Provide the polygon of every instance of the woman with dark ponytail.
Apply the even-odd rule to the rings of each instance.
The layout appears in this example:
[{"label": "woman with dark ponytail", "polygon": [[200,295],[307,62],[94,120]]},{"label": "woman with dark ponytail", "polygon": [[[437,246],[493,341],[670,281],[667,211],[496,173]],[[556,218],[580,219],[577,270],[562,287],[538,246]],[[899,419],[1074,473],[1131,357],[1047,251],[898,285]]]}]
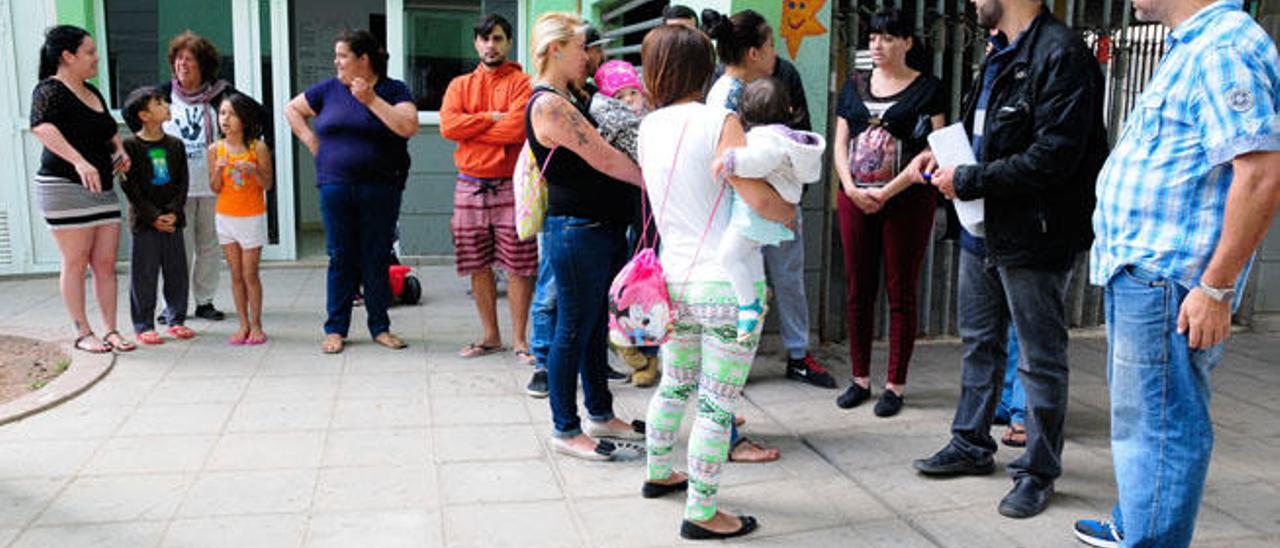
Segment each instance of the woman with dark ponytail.
[{"label": "woman with dark ponytail", "polygon": [[[88,80],[96,76],[99,58],[95,43],[85,29],[62,24],[47,30],[40,52],[39,81],[33,92],[30,116],[31,131],[44,145],[40,168],[35,179],[36,200],[62,255],[60,283],[62,298],[76,329],[75,349],[94,353],[134,350],[135,344],[125,339],[116,329],[117,286],[114,269],[120,230],[121,210],[118,199],[112,188],[112,175],[127,171],[130,163],[117,132],[117,126],[102,95]],[[90,328],[86,317],[84,279],[86,269],[92,269],[96,296],[106,331],[99,339]]]}]

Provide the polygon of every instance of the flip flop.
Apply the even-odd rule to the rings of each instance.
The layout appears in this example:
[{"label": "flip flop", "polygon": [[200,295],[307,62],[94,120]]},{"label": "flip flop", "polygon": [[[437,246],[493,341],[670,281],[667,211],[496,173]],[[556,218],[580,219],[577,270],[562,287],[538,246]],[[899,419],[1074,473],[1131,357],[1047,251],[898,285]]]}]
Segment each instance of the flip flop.
[{"label": "flip flop", "polygon": [[258,345],[265,344],[268,340],[266,333],[262,333],[260,337],[256,337],[251,335],[244,340],[244,345]]},{"label": "flip flop", "polygon": [[233,334],[227,338],[228,344],[235,346],[240,346],[246,344],[247,337],[239,337],[235,334]]},{"label": "flip flop", "polygon": [[338,354],[342,353],[345,347],[345,341],[343,337],[336,335],[331,336],[326,336],[321,345],[322,352],[326,354]]},{"label": "flip flop", "polygon": [[97,336],[91,331],[75,339],[73,343],[73,348],[85,352],[95,354],[102,354],[110,352],[112,348],[110,344],[103,342],[99,342],[97,346],[91,346],[84,344],[84,342]]},{"label": "flip flop", "polygon": [[384,332],[373,338],[374,342],[384,347],[395,350],[405,349],[409,345],[397,336],[389,332]]},{"label": "flip flop", "polygon": [[748,445],[753,447],[760,451],[767,451],[774,448],[766,447],[742,435],[735,444],[732,445],[727,456],[728,462],[749,463],[764,463],[776,461],[780,458],[780,450],[771,457],[750,459],[734,458],[733,453],[734,449],[741,445]]},{"label": "flip flop", "polygon": [[151,330],[138,334],[137,339],[142,343],[148,345],[160,345],[164,343],[164,340],[158,332]]},{"label": "flip flop", "polygon": [[534,355],[527,350],[521,349],[516,349],[513,353],[520,363],[531,366],[536,364],[536,359]]},{"label": "flip flop", "polygon": [[184,340],[193,338],[195,334],[194,330],[184,325],[176,325],[168,328],[167,333],[173,337]]},{"label": "flip flop", "polygon": [[[121,352],[131,352],[137,348],[136,344],[127,340],[116,330],[112,330],[104,334],[103,339],[104,343],[110,346],[113,350],[117,350]],[[114,336],[118,340],[113,343],[110,339]]]},{"label": "flip flop", "polygon": [[486,345],[474,342],[469,344],[461,350],[458,355],[463,358],[475,358],[503,351],[504,347],[500,345]]},{"label": "flip flop", "polygon": [[1010,424],[1006,429],[1001,441],[1002,444],[1009,447],[1025,447],[1027,435],[1026,430],[1024,425],[1016,424]]}]

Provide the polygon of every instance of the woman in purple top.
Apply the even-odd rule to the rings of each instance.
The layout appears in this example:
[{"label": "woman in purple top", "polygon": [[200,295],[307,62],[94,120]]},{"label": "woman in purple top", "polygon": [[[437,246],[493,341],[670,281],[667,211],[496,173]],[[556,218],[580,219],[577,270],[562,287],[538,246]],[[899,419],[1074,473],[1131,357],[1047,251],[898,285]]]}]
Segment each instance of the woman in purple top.
[{"label": "woman in purple top", "polygon": [[334,62],[337,76],[312,86],[289,102],[285,113],[294,134],[315,156],[321,210],[329,256],[327,287],[327,317],[322,350],[326,353],[341,353],[349,329],[353,297],[362,286],[370,333],[376,343],[389,348],[402,349],[408,345],[391,332],[387,311],[391,294],[388,275],[391,248],[403,190],[410,162],[406,144],[418,129],[417,112],[410,90],[403,82],[386,77],[387,52],[372,34],[364,30],[342,32],[336,40]]}]

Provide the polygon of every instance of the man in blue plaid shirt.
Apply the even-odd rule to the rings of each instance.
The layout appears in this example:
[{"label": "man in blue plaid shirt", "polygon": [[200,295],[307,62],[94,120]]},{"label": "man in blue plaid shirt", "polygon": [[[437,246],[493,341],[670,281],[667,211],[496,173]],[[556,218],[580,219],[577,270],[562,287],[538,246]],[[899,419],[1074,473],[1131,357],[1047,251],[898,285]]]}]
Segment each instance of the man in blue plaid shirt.
[{"label": "man in blue plaid shirt", "polygon": [[1262,241],[1280,201],[1280,63],[1273,40],[1241,8],[1241,0],[1134,0],[1138,18],[1168,26],[1167,53],[1139,101],[1098,179],[1090,280],[1105,287],[1112,448],[1119,498],[1110,521],[1077,521],[1075,533],[1079,539],[1094,546],[1188,546],[1191,542],[1213,445],[1213,429],[1209,413],[1210,371],[1220,362],[1234,310],[1256,248]]}]

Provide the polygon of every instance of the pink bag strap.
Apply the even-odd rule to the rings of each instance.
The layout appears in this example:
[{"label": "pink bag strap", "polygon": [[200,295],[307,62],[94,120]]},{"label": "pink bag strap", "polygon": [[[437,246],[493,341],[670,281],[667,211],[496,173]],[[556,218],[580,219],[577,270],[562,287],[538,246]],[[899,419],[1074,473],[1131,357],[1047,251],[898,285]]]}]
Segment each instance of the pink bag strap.
[{"label": "pink bag strap", "polygon": [[[681,284],[683,291],[677,300],[682,302],[688,290],[688,282],[713,223],[720,204],[728,187],[726,179],[719,179],[720,189],[694,254],[690,265]],[[666,191],[664,195],[661,209],[665,214],[665,209],[670,197],[670,191],[673,177],[678,165],[679,155],[688,126],[687,120],[682,129],[676,144],[676,152],[672,162],[672,167],[668,174],[666,185]],[[649,224],[647,217],[641,238],[643,242]]]}]

